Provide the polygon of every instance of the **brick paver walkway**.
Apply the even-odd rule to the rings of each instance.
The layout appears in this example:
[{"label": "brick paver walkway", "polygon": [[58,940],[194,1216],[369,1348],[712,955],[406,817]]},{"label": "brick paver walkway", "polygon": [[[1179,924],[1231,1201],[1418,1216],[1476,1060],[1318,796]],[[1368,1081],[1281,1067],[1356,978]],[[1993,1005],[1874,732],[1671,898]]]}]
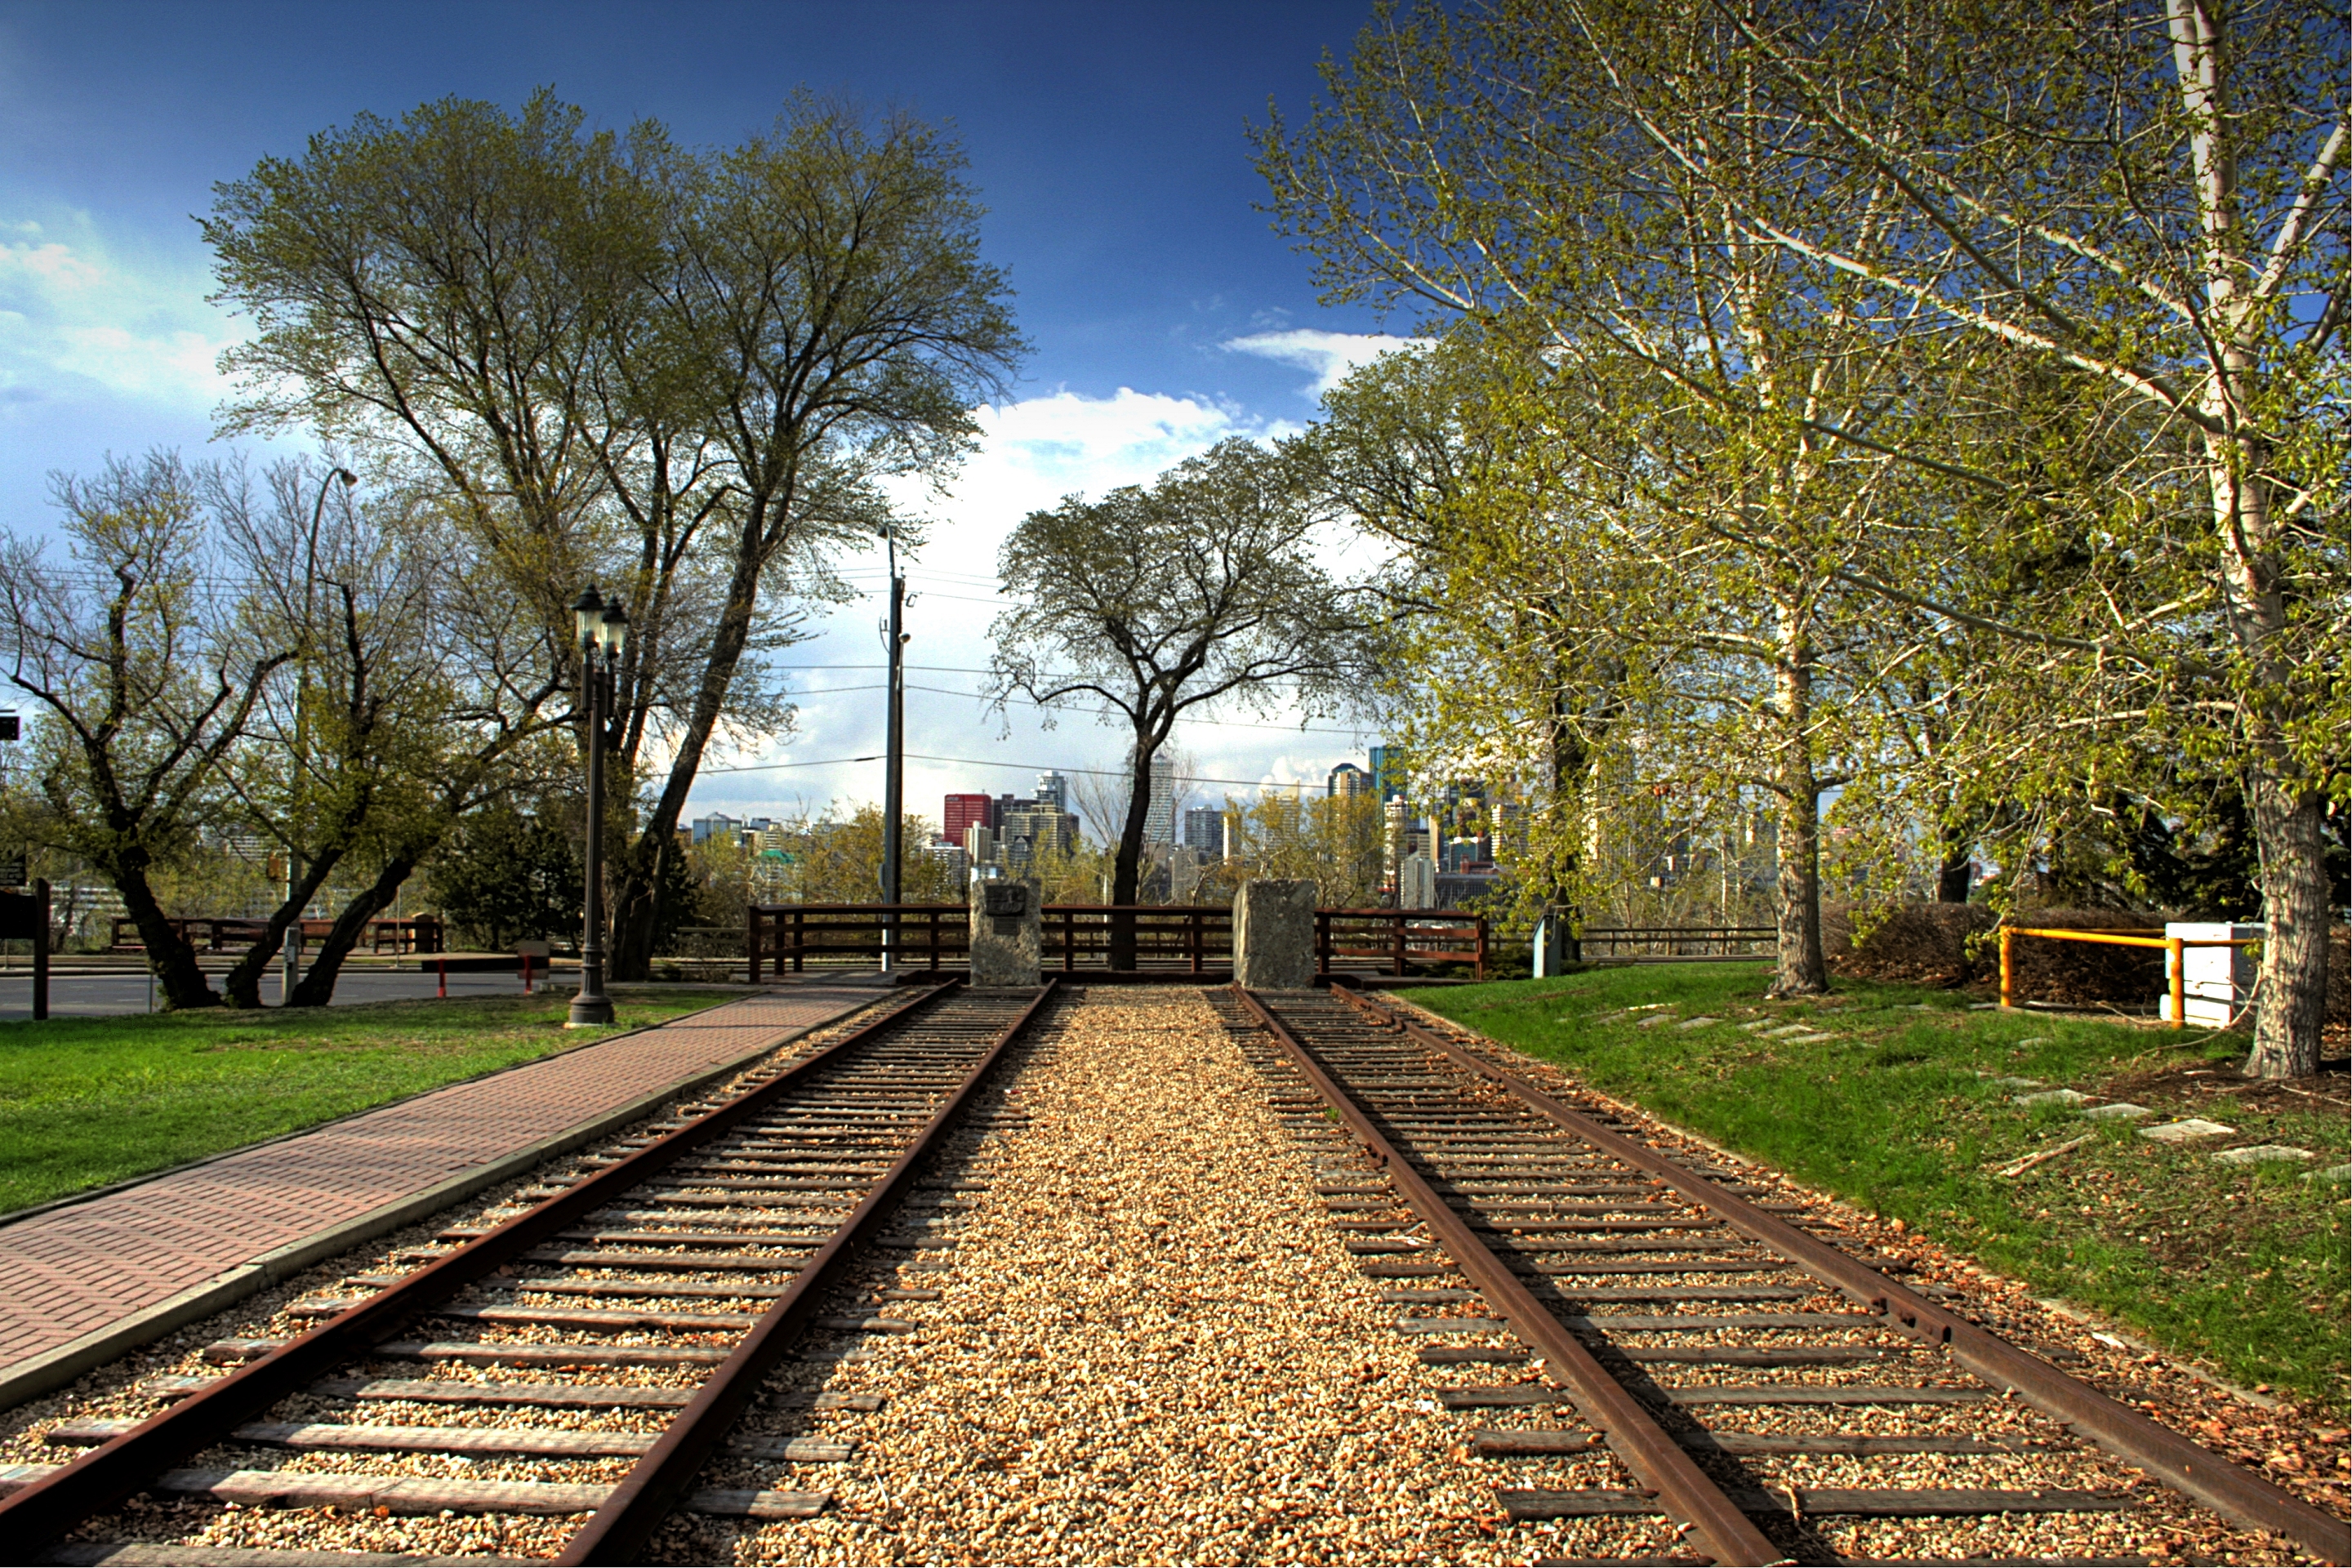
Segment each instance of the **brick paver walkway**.
[{"label": "brick paver walkway", "polygon": [[811,986],[759,996],[467,1082],[0,1227],[0,1380],[15,1367],[261,1257],[576,1128],[647,1095],[756,1051],[769,1042],[877,998],[871,987]]}]

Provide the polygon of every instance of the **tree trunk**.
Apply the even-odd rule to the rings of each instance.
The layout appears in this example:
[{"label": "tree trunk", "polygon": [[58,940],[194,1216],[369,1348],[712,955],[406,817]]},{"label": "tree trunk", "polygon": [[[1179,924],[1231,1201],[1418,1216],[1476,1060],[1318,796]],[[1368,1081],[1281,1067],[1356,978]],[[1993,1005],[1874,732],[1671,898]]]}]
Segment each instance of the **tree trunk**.
[{"label": "tree trunk", "polygon": [[164,993],[163,1011],[221,1006],[223,1002],[204,976],[191,942],[173,929],[154,896],[145,876],[143,863],[100,867],[114,883],[129,917],[133,920],[144,944],[149,967]]},{"label": "tree trunk", "polygon": [[1937,900],[1939,903],[1963,904],[1969,901],[1974,869],[1971,843],[1957,830],[1947,825],[1939,829],[1938,837],[1941,853],[1937,880]]},{"label": "tree trunk", "polygon": [[339,853],[320,863],[310,864],[298,895],[282,902],[269,916],[263,938],[240,957],[224,977],[223,988],[228,1006],[256,1010],[263,1005],[259,991],[260,981],[282,950],[287,933],[341,858]]},{"label": "tree trunk", "polygon": [[[1144,731],[1139,731],[1134,750],[1134,774],[1130,789],[1130,801],[1115,860],[1111,903],[1119,910],[1133,906],[1138,900],[1140,862],[1150,803],[1150,771],[1158,746]],[[1118,971],[1132,971],[1138,967],[1138,937],[1133,915],[1112,914],[1108,937],[1109,968]]]},{"label": "tree trunk", "polygon": [[1793,644],[1776,671],[1776,718],[1781,730],[1776,786],[1781,800],[1776,894],[1778,949],[1775,980],[1768,994],[1778,996],[1820,994],[1829,989],[1821,935],[1819,855],[1819,793],[1810,738],[1811,655],[1801,644]]},{"label": "tree trunk", "polygon": [[417,863],[414,859],[396,857],[387,862],[372,885],[357,893],[339,914],[321,947],[289,1002],[289,1006],[325,1007],[331,1000],[341,965],[371,921],[391,904]]},{"label": "tree trunk", "polygon": [[650,977],[654,941],[661,912],[659,902],[670,860],[677,856],[676,829],[698,770],[700,759],[725,707],[727,694],[750,637],[761,572],[769,555],[759,547],[766,510],[752,508],[743,525],[745,535],[738,540],[736,570],[679,746],[661,793],[626,855],[620,858],[618,885],[609,899],[608,979],[616,982],[643,982]]},{"label": "tree trunk", "polygon": [[2244,1068],[2247,1077],[2274,1079],[2312,1076],[2319,1070],[2321,1032],[2325,1022],[2331,907],[2329,880],[2325,861],[2325,796],[2315,790],[2294,795],[2258,774],[2250,799],[2263,849],[2265,936],[2260,969],[2259,1004],[2254,1043]]}]

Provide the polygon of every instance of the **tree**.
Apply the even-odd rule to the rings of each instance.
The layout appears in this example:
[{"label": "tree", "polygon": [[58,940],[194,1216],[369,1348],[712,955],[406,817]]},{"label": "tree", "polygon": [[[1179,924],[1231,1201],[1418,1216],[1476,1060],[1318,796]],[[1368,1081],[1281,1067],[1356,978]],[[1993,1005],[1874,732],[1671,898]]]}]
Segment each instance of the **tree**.
[{"label": "tree", "polygon": [[571,940],[576,933],[583,901],[583,860],[573,833],[565,829],[561,802],[542,799],[529,812],[511,800],[499,800],[460,817],[427,868],[427,891],[445,919],[471,941],[499,952],[523,939]]},{"label": "tree", "polygon": [[614,977],[643,977],[660,925],[677,818],[711,740],[726,725],[772,731],[790,716],[756,661],[793,635],[795,595],[837,596],[828,552],[868,534],[887,511],[871,482],[887,472],[940,473],[970,443],[971,404],[992,392],[1020,350],[1002,273],[979,260],[978,217],[955,147],[925,125],[795,97],[773,134],[709,153],[680,149],[651,121],[621,136],[586,133],[580,111],[539,92],[517,114],[455,99],[420,107],[396,125],[365,115],[221,189],[206,230],[225,299],[255,317],[256,335],[225,359],[248,390],[231,427],[299,425],[368,437],[383,460],[431,471],[459,498],[455,518],[510,579],[572,679],[568,603],[584,579],[621,588],[636,621],[607,737],[624,787],[639,776],[649,739],[669,760],[615,872]]},{"label": "tree", "polygon": [[[1819,921],[1821,798],[1841,784],[1841,691],[1830,661],[1856,594],[1844,579],[1900,495],[1891,458],[1826,432],[1872,440],[1906,413],[1904,334],[1852,280],[1747,239],[1726,223],[1726,201],[1685,167],[1582,107],[1607,85],[1540,20],[1496,11],[1460,25],[1434,9],[1370,34],[1347,70],[1327,69],[1329,100],[1295,139],[1276,121],[1261,137],[1262,160],[1282,223],[1317,254],[1328,298],[1414,299],[1438,326],[1504,362],[1486,411],[1569,447],[1553,479],[1570,485],[1538,514],[1591,519],[1604,553],[1626,562],[1618,598],[1593,629],[1538,626],[1557,616],[1534,603],[1516,639],[1550,655],[1576,641],[1612,643],[1601,668],[1646,668],[1684,687],[1665,721],[1674,734],[1702,726],[1709,742],[1685,757],[1780,800],[1779,994],[1816,993],[1828,985]],[[1717,162],[1760,179],[1773,149],[1734,131]],[[1680,37],[1694,60],[1717,62],[1738,40],[1693,24]]]},{"label": "tree", "polygon": [[[2343,8],[2322,0],[2138,0],[2094,9],[2021,0],[1961,9],[1928,3],[1774,15],[1693,6],[1738,30],[1733,67],[1745,127],[1779,152],[1772,181],[1718,177],[1720,83],[1696,80],[1653,6],[1578,0],[1562,11],[1610,80],[1608,112],[1717,190],[1743,239],[1853,279],[1889,310],[2084,376],[2138,407],[2152,452],[2189,436],[2205,536],[2171,558],[2201,568],[2148,615],[2089,614],[2060,637],[2035,621],[1990,615],[1979,623],[2024,642],[2074,653],[2081,678],[2127,691],[2118,710],[2166,710],[2184,751],[2227,758],[2242,775],[2263,866],[2263,1003],[2248,1073],[2282,1078],[2316,1070],[2327,964],[2326,820],[2352,794],[2342,763],[2352,713],[2344,677],[2345,322],[2352,305],[2352,99],[2342,67],[2351,36]],[[2177,542],[2179,469],[2148,463],[2133,515],[2105,546],[2158,571]],[[1964,610],[1883,577],[1874,588],[1946,614]]]},{"label": "tree", "polygon": [[700,397],[696,424],[725,461],[726,494],[714,555],[726,575],[717,616],[672,734],[673,759],[623,870],[615,902],[614,975],[641,977],[649,960],[655,889],[698,770],[753,644],[762,591],[811,584],[832,550],[875,533],[889,512],[872,483],[887,473],[941,477],[968,450],[975,432],[971,407],[995,392],[1024,347],[1012,319],[1005,275],[981,260],[979,216],[959,147],[904,113],[872,123],[856,110],[800,94],[771,133],[701,161],[687,184],[652,300],[668,338],[686,350]]},{"label": "tree", "polygon": [[34,732],[43,826],[53,847],[81,857],[110,878],[137,929],[169,1010],[219,1005],[189,942],[172,929],[151,879],[191,842],[199,824],[225,803],[224,762],[245,734],[266,685],[294,651],[259,633],[215,547],[201,495],[210,476],[160,450],[137,462],[112,458],[94,476],[53,480],[70,566],[54,564],[41,545],[0,533],[0,648],[11,684],[41,705]]},{"label": "tree", "polygon": [[[1091,503],[1076,497],[1026,517],[1003,545],[999,567],[1006,596],[1017,605],[993,624],[995,694],[1000,702],[1018,695],[1045,709],[1082,697],[1100,700],[1124,721],[1131,736],[1131,784],[1113,865],[1112,904],[1135,903],[1150,799],[1151,765],[1181,715],[1223,703],[1264,711],[1286,695],[1308,715],[1340,701],[1360,652],[1360,621],[1354,595],[1332,581],[1314,557],[1318,514],[1294,460],[1236,438],[1165,473],[1150,488],[1123,487]],[[1109,942],[1112,968],[1135,967],[1133,922],[1114,921]]]}]

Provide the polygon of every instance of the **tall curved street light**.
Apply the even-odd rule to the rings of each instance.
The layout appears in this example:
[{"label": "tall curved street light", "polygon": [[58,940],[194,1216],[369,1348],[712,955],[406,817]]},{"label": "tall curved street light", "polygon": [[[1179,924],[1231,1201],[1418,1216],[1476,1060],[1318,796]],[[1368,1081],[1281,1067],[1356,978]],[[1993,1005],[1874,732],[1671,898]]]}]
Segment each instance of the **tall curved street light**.
[{"label": "tall curved street light", "polygon": [[[330,486],[339,480],[347,491],[359,484],[357,474],[337,466],[321,479],[309,530],[304,585],[301,658],[298,671],[291,805],[287,860],[287,899],[290,902],[298,897],[301,880],[300,793],[307,766],[306,715],[311,619],[315,612],[315,590],[318,541]],[[281,942],[281,1005],[290,1004],[299,981],[304,910],[297,907],[289,930]]]},{"label": "tall curved street light", "polygon": [[604,919],[602,878],[604,805],[604,748],[608,712],[627,637],[628,619],[621,601],[605,602],[593,584],[573,602],[577,643],[581,657],[583,697],[588,712],[586,841],[581,986],[570,1005],[567,1027],[591,1027],[610,1025],[615,1016],[613,1004],[604,992]]}]

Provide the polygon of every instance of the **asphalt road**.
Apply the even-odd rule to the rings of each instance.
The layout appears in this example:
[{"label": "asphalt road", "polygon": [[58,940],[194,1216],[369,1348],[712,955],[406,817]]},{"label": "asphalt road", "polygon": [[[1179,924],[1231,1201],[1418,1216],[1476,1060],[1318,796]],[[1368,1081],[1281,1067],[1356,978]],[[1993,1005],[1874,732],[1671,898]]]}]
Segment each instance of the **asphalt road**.
[{"label": "asphalt road", "polygon": [[[52,974],[49,1005],[52,1016],[100,1016],[150,1012],[152,989],[144,971],[92,974]],[[333,998],[334,1005],[435,996],[438,983],[434,973],[409,971],[347,971],[340,976]],[[520,994],[520,977],[515,973],[452,973],[446,980],[449,996]],[[0,972],[0,1021],[30,1017],[31,980],[28,969]],[[279,996],[279,980],[274,973],[263,981],[261,993],[265,1005],[275,1005]],[[577,970],[566,970],[553,983],[566,995],[577,990]],[[534,989],[544,989],[550,982],[543,973],[534,976]],[[216,989],[220,976],[212,975]]]}]

